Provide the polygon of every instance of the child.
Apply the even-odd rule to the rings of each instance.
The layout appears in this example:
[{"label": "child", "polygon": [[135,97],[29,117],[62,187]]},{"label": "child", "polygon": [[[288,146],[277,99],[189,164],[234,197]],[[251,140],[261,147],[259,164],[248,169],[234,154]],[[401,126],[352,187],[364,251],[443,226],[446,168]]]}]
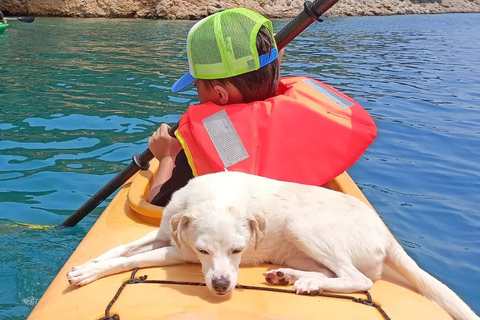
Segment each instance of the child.
[{"label": "child", "polygon": [[[190,31],[187,40],[187,47],[190,70],[172,86],[172,91],[179,92],[195,82],[200,103],[212,102],[221,106],[267,99],[275,95],[279,80],[279,63],[273,33],[273,26],[271,21],[252,11],[241,8],[222,11],[210,16],[196,23]],[[152,186],[149,199],[154,204],[164,206],[169,200],[172,193],[185,185],[194,176],[181,145],[178,140],[169,136],[167,124],[162,124],[149,140],[149,148],[160,163],[160,169]],[[235,52],[220,52],[215,46],[217,40],[214,33],[214,21],[221,21],[225,24],[220,28],[224,33],[225,41],[237,41],[236,47],[244,50],[242,60],[235,61],[225,58],[214,67],[204,67],[198,61],[211,59],[213,54],[235,54]],[[231,66],[236,63],[240,64],[239,69]],[[249,66],[247,60],[249,55],[252,62]],[[208,48],[216,48],[212,54]],[[227,42],[224,47],[232,45]],[[242,24],[245,28],[237,28]],[[256,42],[252,45],[252,39]]]},{"label": "child", "polygon": [[2,24],[6,24],[7,23],[7,19],[6,18],[2,12],[1,10],[0,13],[0,20]]},{"label": "child", "polygon": [[177,92],[194,83],[197,87],[200,105],[192,105],[181,118],[173,139],[168,134],[169,125],[163,124],[149,139],[149,148],[160,163],[160,168],[149,195],[152,204],[166,206],[173,192],[184,186],[194,176],[227,170],[244,172],[280,180],[320,186],[324,185],[351,166],[361,155],[376,136],[376,127],[367,112],[353,100],[332,88],[318,81],[304,77],[290,77],[280,80],[278,52],[274,39],[272,22],[261,15],[246,9],[238,8],[219,12],[196,23],[189,32],[187,39],[187,51],[190,70],[173,85],[172,90]]}]

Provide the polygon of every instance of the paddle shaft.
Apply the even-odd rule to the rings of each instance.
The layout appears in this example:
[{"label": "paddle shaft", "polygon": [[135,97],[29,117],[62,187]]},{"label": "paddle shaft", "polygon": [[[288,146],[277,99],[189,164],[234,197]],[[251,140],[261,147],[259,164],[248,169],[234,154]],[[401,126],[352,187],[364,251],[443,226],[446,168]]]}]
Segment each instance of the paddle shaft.
[{"label": "paddle shaft", "polygon": [[19,17],[6,17],[8,21],[9,20],[16,20],[27,23],[31,23],[34,22],[35,18],[32,16],[23,16]]},{"label": "paddle shaft", "polygon": [[320,17],[339,0],[316,0],[312,3],[307,0],[304,4],[304,10],[292,20],[278,32],[276,33],[275,38],[278,49],[281,50],[312,23],[315,21],[321,22],[323,20]]},{"label": "paddle shaft", "polygon": [[[148,162],[154,158],[149,148],[139,155],[134,155],[132,163],[109,182],[61,224],[57,227],[73,227],[93,210],[102,202],[119,188],[139,170],[148,168]],[[304,10],[284,27],[274,36],[279,50],[283,48],[314,21],[322,21],[318,18],[339,0],[316,0],[312,3],[307,0],[304,5]],[[170,128],[169,133],[173,137],[175,131],[178,127],[178,123]]]},{"label": "paddle shaft", "polygon": [[146,149],[143,153],[134,155],[133,160],[123,171],[118,174],[70,216],[61,224],[57,227],[72,227],[74,226],[92,211],[109,196],[112,194],[130,178],[141,169],[148,169],[149,161],[153,159],[153,155],[149,149]]}]

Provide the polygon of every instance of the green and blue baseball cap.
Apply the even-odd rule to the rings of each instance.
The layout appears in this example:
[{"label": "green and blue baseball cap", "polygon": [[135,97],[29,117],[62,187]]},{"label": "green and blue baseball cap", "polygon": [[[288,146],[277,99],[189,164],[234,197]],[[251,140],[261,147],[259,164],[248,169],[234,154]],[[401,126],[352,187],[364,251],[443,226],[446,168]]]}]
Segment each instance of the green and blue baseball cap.
[{"label": "green and blue baseball cap", "polygon": [[172,87],[172,92],[178,92],[189,86],[197,79],[221,79],[235,76],[256,70],[274,61],[278,55],[276,44],[270,52],[259,56],[256,45],[257,34],[262,26],[266,27],[274,38],[272,22],[256,12],[243,8],[236,8],[218,12],[199,21],[190,29],[187,38],[187,48],[189,71],[174,83]]}]

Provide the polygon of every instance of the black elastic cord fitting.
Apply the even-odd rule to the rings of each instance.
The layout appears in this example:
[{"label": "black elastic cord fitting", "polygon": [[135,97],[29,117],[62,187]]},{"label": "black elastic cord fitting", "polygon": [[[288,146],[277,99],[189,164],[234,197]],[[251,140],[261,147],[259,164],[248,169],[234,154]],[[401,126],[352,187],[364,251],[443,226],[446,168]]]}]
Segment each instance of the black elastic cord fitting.
[{"label": "black elastic cord fitting", "polygon": [[371,307],[375,307],[376,306],[375,302],[359,298],[352,300],[353,301],[357,303],[360,303]]},{"label": "black elastic cord fitting", "polygon": [[149,162],[143,163],[142,162],[139,157],[139,154],[134,154],[132,158],[132,159],[137,166],[142,170],[146,170],[148,169],[150,165]]},{"label": "black elastic cord fitting", "polygon": [[304,11],[311,17],[315,20],[319,22],[323,22],[323,20],[322,16],[315,13],[311,8],[312,7],[312,3],[309,1],[305,1],[304,4]]},{"label": "black elastic cord fitting", "polygon": [[119,320],[120,318],[116,313],[115,315],[101,318],[98,320]]}]

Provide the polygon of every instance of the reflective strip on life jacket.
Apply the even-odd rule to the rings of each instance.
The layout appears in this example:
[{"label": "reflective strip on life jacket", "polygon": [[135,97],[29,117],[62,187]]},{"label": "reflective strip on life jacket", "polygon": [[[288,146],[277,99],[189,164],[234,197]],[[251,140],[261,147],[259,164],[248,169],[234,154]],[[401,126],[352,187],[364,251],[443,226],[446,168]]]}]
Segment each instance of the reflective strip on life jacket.
[{"label": "reflective strip on life jacket", "polygon": [[190,106],[181,119],[176,134],[183,146],[195,176],[227,170],[245,172],[279,180],[315,185],[323,185],[350,167],[361,155],[376,137],[376,126],[366,111],[352,99],[331,87],[316,80],[304,77],[287,77],[280,82],[277,96],[266,100],[249,103],[220,106],[210,103]]},{"label": "reflective strip on life jacket", "polygon": [[202,121],[213,144],[222,162],[223,168],[228,168],[249,157],[249,155],[229,117],[225,110],[221,110],[216,113],[202,120]]}]

